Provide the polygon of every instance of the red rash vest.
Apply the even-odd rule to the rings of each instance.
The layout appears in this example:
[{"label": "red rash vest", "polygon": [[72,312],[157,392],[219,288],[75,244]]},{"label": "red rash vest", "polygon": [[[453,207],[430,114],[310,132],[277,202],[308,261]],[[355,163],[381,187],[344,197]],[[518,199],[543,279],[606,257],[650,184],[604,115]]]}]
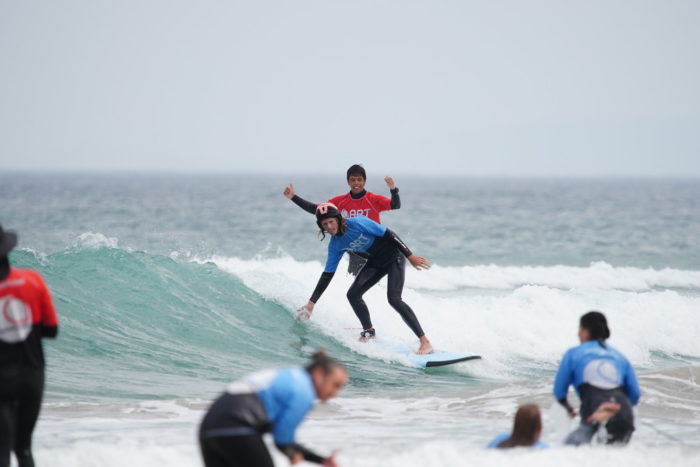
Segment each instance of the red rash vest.
[{"label": "red rash vest", "polygon": [[0,367],[7,369],[8,367],[31,368],[39,369],[44,367],[44,358],[41,343],[41,337],[55,337],[58,326],[58,319],[48,289],[39,273],[33,270],[21,269],[12,267],[8,276],[0,282]]},{"label": "red rash vest", "polygon": [[380,212],[391,210],[391,200],[386,197],[369,192],[366,192],[365,195],[358,199],[352,199],[350,192],[327,200],[336,206],[341,215],[345,218],[351,218],[359,215],[363,215],[376,222],[380,223]]}]

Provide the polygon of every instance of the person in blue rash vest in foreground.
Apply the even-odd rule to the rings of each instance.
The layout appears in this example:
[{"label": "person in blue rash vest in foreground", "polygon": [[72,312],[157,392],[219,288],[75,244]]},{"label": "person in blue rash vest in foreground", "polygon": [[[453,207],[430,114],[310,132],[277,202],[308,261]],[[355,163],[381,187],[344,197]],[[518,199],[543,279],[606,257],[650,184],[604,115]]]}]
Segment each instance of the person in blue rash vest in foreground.
[{"label": "person in blue rash vest in foreground", "polygon": [[627,444],[634,430],[634,420],[632,405],[636,405],[640,398],[640,390],[634,370],[626,357],[605,342],[611,336],[605,316],[598,311],[591,311],[581,316],[578,334],[581,345],[570,349],[564,355],[554,381],[554,396],[566,409],[570,417],[576,417],[576,412],[567,399],[568,388],[572,384],[581,400],[581,426],[567,437],[564,444],[579,445],[588,442],[600,425],[593,413],[607,401],[616,407],[614,416],[608,420],[605,426],[607,433],[606,444]]},{"label": "person in blue rash vest in foreground", "polygon": [[429,269],[430,265],[427,259],[413,254],[410,250],[393,231],[364,216],[358,216],[346,219],[342,217],[335,206],[330,203],[323,203],[318,205],[316,212],[317,224],[325,238],[325,231],[331,235],[325,268],[309,301],[299,309],[298,320],[308,320],[315,305],[329,284],[334,275],[340,260],[345,252],[353,252],[368,259],[366,264],[356,277],[346,295],[363,328],[360,339],[364,341],[375,336],[368,308],[362,297],[370,288],[377,284],[382,277],[388,275],[387,297],[390,304],[419,339],[420,346],[416,353],[421,354],[431,353],[433,349],[414,312],[401,298],[405,279],[405,258],[417,269]]},{"label": "person in blue rash vest in foreground", "polygon": [[337,467],[334,455],[325,458],[295,443],[295,430],[312,407],[316,398],[325,401],[335,396],[348,381],[347,372],[343,366],[319,350],[313,355],[310,363],[306,368],[296,367],[257,372],[229,385],[224,393],[209,408],[200,426],[199,439],[205,467],[275,467],[262,437],[265,432],[272,432],[276,446],[295,464],[304,460],[330,467]]}]

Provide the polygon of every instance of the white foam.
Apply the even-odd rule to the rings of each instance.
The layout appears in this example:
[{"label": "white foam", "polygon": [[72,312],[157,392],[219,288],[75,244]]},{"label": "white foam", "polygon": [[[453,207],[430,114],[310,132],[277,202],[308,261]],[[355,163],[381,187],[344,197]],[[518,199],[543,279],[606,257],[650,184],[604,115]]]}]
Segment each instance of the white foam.
[{"label": "white foam", "polygon": [[609,290],[649,291],[658,288],[700,288],[700,271],[691,271],[666,268],[660,270],[625,267],[616,267],[604,262],[592,262],[589,267],[560,266],[499,266],[493,265],[449,267],[434,266],[428,275],[409,270],[410,279],[417,288],[436,290],[457,290],[465,288],[492,289],[512,289],[527,285],[538,285],[561,289],[586,288]]},{"label": "white foam", "polygon": [[[532,382],[521,385],[508,385],[485,391],[477,387],[452,388],[449,394],[380,396],[338,397],[325,404],[318,404],[298,430],[298,441],[323,454],[340,449],[338,460],[342,466],[403,466],[407,467],[469,465],[483,466],[502,465],[597,465],[613,462],[617,465],[697,465],[700,453],[696,435],[700,426],[692,422],[686,435],[687,444],[660,437],[667,428],[680,437],[682,427],[667,427],[659,420],[653,421],[640,418],[631,444],[622,450],[600,447],[569,448],[561,446],[561,439],[573,426],[560,407],[553,402],[545,383]],[[201,400],[169,400],[116,403],[110,405],[75,403],[48,404],[44,409],[34,437],[34,450],[38,465],[96,467],[120,466],[149,467],[154,465],[183,466],[201,465],[196,436],[198,425],[209,402]],[[544,451],[521,449],[506,451],[487,450],[483,447],[497,434],[509,430],[516,407],[523,402],[538,402],[543,408],[543,440],[553,447]],[[267,438],[268,447],[277,465],[288,465],[286,461]]]},{"label": "white foam", "polygon": [[696,466],[700,460],[700,455],[696,452],[688,452],[680,448],[647,449],[642,446],[631,446],[624,449],[586,446],[581,448],[565,447],[555,447],[543,450],[533,449],[514,449],[510,450],[480,449],[476,448],[468,442],[450,441],[433,441],[406,449],[397,451],[381,459],[353,458],[343,459],[343,465],[348,467],[361,466],[405,467],[410,466],[433,467],[458,466],[465,465],[476,467],[511,466],[525,467],[532,466],[563,466],[598,467],[602,465],[656,467],[660,465],[687,466]]},{"label": "white foam", "polygon": [[86,232],[79,235],[73,245],[76,248],[94,249],[105,248],[119,248],[119,242],[117,238],[113,237],[108,237],[101,233],[97,232]]},{"label": "white foam", "polygon": [[[700,305],[700,295],[661,289],[661,285],[691,284],[696,272],[634,270],[630,268],[617,269],[597,262],[587,271],[567,278],[563,277],[564,267],[541,268],[499,268],[509,273],[511,278],[531,276],[534,270],[546,284],[516,285],[511,289],[482,291],[457,291],[449,283],[441,293],[437,285],[448,276],[453,277],[453,283],[468,284],[478,268],[448,268],[409,272],[403,298],[416,312],[426,333],[436,347],[445,350],[484,355],[484,361],[465,364],[460,368],[476,375],[501,378],[511,375],[520,368],[531,366],[554,369],[564,351],[578,343],[576,335],[579,317],[589,309],[602,310],[608,318],[612,332],[610,344],[623,352],[636,367],[653,367],[652,352],[700,357],[700,321],[696,318]],[[291,312],[308,300],[322,270],[322,265],[315,261],[299,262],[287,256],[278,258],[245,260],[237,258],[216,257],[212,259],[221,269],[237,276],[249,287],[266,298],[278,302]],[[316,307],[309,324],[336,338],[352,350],[374,358],[397,361],[401,359],[382,348],[357,342],[359,323],[348,303],[345,294],[353,278],[339,271]],[[417,340],[386,301],[385,280],[364,295],[380,338],[414,346]],[[640,279],[646,274],[655,279],[643,281],[617,279],[617,287],[606,285],[602,277],[609,275],[611,282],[617,273]],[[482,286],[500,287],[521,282],[513,279],[474,281]],[[481,269],[488,275],[499,267],[485,266]],[[580,287],[563,288],[563,284]],[[600,277],[593,283],[589,277]]]}]

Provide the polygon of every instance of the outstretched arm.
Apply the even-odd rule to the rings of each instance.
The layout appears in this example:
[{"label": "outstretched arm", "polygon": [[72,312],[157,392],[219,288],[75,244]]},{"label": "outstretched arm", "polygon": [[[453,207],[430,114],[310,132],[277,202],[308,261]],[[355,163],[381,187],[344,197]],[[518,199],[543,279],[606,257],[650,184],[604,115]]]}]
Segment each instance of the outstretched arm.
[{"label": "outstretched arm", "polygon": [[316,303],[329,285],[335,273],[333,272],[323,272],[320,277],[316,287],[312,294],[312,295],[308,302],[297,310],[298,311],[297,320],[305,321],[309,319]]},{"label": "outstretched arm", "polygon": [[294,189],[293,184],[290,183],[284,190],[283,195],[292,201],[304,210],[312,214],[315,214],[317,205],[306,200],[296,195]]},{"label": "outstretched arm", "polygon": [[387,228],[384,237],[387,238],[395,244],[401,253],[405,255],[413,267],[418,270],[423,269],[429,269],[430,265],[429,261],[425,258],[414,254],[411,251],[403,241],[399,238],[397,234],[390,229]]},{"label": "outstretched arm", "polygon": [[393,211],[401,208],[401,202],[399,194],[399,190],[396,186],[394,181],[392,177],[388,176],[384,179],[387,184],[390,190],[391,196],[391,202],[390,206]]},{"label": "outstretched arm", "polygon": [[288,457],[292,464],[295,464],[304,460],[312,463],[323,464],[327,459],[319,455],[299,444],[293,443],[294,444],[284,445],[276,444],[277,448]]}]

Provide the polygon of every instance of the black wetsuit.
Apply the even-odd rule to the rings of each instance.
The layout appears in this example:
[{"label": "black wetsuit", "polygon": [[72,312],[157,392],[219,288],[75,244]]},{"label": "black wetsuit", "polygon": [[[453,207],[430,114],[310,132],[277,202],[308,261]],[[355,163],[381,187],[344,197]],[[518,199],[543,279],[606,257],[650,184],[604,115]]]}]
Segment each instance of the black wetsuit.
[{"label": "black wetsuit", "polygon": [[[387,298],[390,304],[400,315],[404,321],[419,339],[425,334],[414,312],[402,299],[402,293],[405,280],[405,258],[412,254],[410,250],[396,234],[389,229],[385,229],[383,236],[376,236],[370,247],[364,251],[356,251],[356,254],[367,259],[367,263],[357,276],[347,293],[347,297],[353,309],[365,330],[373,328],[368,308],[362,297],[373,286],[384,276],[388,276]],[[334,272],[325,271],[321,276],[310,300],[316,303],[332,279]],[[362,223],[372,221],[362,217],[346,219],[347,224]],[[374,235],[365,231],[364,235]],[[343,236],[351,234],[345,232]],[[340,239],[336,235],[334,239]]]},{"label": "black wetsuit", "polygon": [[48,290],[41,276],[35,271],[9,267],[9,261],[5,258],[0,260],[0,303],[2,310],[0,317],[0,467],[8,467],[10,463],[10,454],[14,450],[19,467],[33,467],[34,463],[31,450],[32,435],[40,410],[44,386],[44,375],[45,361],[41,340],[46,337],[51,338],[56,337],[58,330],[58,321]]},{"label": "black wetsuit", "polygon": [[262,437],[264,433],[273,432],[276,446],[291,460],[296,454],[301,454],[306,461],[320,464],[324,462],[324,458],[294,441],[294,431],[312,405],[315,395],[310,376],[304,368],[288,368],[274,371],[261,371],[230,385],[224,393],[209,408],[200,426],[199,437],[202,456],[206,467],[273,467],[274,463]]},{"label": "black wetsuit", "polygon": [[580,414],[582,422],[580,427],[569,436],[564,443],[576,445],[587,442],[596,430],[598,425],[587,420],[603,402],[614,402],[620,404],[620,409],[606,424],[608,435],[606,442],[623,444],[628,442],[634,430],[634,419],[632,405],[636,405],[639,401],[641,393],[634,369],[625,356],[602,340],[590,340],[568,350],[562,359],[554,381],[554,397],[570,412],[574,411],[567,399],[568,388],[573,384],[581,400]]},{"label": "black wetsuit", "polygon": [[[622,388],[602,389],[584,383],[578,387],[581,397],[580,415],[582,422],[578,428],[569,434],[565,440],[565,444],[578,446],[590,442],[599,427],[597,422],[587,420],[603,402],[614,402],[620,404],[620,410],[604,424],[607,432],[606,444],[626,444],[630,439],[634,430],[634,417],[632,405]],[[560,401],[568,410],[568,403]]]}]

